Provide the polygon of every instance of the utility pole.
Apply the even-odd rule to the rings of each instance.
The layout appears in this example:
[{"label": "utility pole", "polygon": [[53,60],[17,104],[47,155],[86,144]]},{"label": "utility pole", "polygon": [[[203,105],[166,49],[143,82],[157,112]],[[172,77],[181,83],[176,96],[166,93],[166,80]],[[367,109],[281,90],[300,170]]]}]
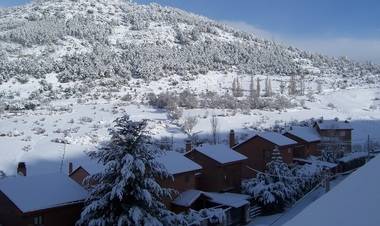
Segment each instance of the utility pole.
[{"label": "utility pole", "polygon": [[60,167],[60,171],[62,174],[63,170],[63,166],[66,153],[66,151],[67,141],[66,140],[67,134],[65,131],[64,135],[64,139],[63,140],[64,144],[64,148],[62,157]]},{"label": "utility pole", "polygon": [[369,161],[370,157],[370,136],[368,133],[367,147],[368,156],[367,157],[367,163]]}]

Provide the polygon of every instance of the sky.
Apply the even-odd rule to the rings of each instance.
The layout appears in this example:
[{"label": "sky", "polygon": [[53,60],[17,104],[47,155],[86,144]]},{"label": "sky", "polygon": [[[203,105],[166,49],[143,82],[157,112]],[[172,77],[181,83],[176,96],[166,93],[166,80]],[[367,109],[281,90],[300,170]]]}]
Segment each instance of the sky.
[{"label": "sky", "polygon": [[[333,56],[347,56],[350,58],[361,61],[373,61],[380,64],[380,0],[135,0],[144,4],[152,2],[156,2],[162,5],[172,6],[214,19],[246,31],[255,33],[259,37],[275,40],[287,45],[292,45],[307,50]],[[24,4],[31,0],[0,0],[0,6],[5,7]]]}]

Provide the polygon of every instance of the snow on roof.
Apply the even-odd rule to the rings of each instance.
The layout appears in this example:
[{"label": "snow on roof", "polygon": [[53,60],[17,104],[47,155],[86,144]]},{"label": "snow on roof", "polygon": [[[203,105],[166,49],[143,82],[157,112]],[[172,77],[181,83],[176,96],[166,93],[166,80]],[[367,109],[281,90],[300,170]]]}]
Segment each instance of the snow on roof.
[{"label": "snow on roof", "polygon": [[286,132],[294,136],[298,137],[307,142],[313,142],[320,141],[321,139],[318,133],[314,128],[297,126],[292,126],[290,130]]},{"label": "snow on roof", "polygon": [[236,147],[242,144],[247,142],[252,139],[256,137],[260,137],[278,146],[284,146],[297,144],[297,142],[279,133],[275,132],[259,132],[261,133],[256,133],[252,136],[243,142],[236,145],[233,147]]},{"label": "snow on roof", "polygon": [[48,175],[28,176],[24,177],[20,176],[14,177],[8,177],[0,181],[0,191],[3,192],[23,213],[39,210],[66,205],[72,203],[79,202],[85,199],[88,194],[86,190],[66,175],[62,174],[46,174]]},{"label": "snow on roof", "polygon": [[320,166],[324,168],[329,168],[331,169],[337,167],[337,164],[324,161],[313,159],[306,159],[298,158],[294,158],[295,161],[306,162],[304,163],[314,164]]},{"label": "snow on roof", "polygon": [[173,203],[180,206],[189,207],[205,192],[198,190],[191,189],[183,192],[179,194],[177,198],[171,203]]},{"label": "snow on roof", "polygon": [[371,226],[378,226],[380,221],[379,207],[380,199],[380,181],[378,178],[378,173],[380,170],[380,156],[378,156],[349,176],[329,192],[317,200],[288,222],[283,226],[328,226],[356,226],[360,225]]},{"label": "snow on roof", "polygon": [[350,153],[350,154],[343,157],[339,159],[338,158],[338,162],[341,162],[346,163],[354,160],[357,159],[368,157],[368,152],[354,152]]},{"label": "snow on roof", "polygon": [[293,145],[298,143],[297,142],[287,137],[282,135],[282,134],[275,132],[263,132],[261,133],[255,134],[279,146]]},{"label": "snow on roof", "polygon": [[210,201],[214,203],[231,207],[238,208],[245,205],[249,203],[247,200],[251,198],[249,195],[245,195],[236,193],[226,193],[206,192],[198,190],[188,190],[186,191],[181,193],[173,202],[175,204],[180,206],[189,207],[202,195],[206,196]]},{"label": "snow on roof", "polygon": [[178,174],[202,169],[202,167],[196,163],[186,157],[182,154],[178,152],[174,151],[167,151],[161,156],[156,159],[163,164],[166,168],[170,174]]},{"label": "snow on roof", "polygon": [[104,169],[104,165],[103,165],[95,160],[92,159],[87,161],[73,162],[74,171],[73,169],[73,173],[74,172],[79,168],[81,167],[85,170],[91,175],[92,175],[96,174],[100,172]]},{"label": "snow on roof", "polygon": [[244,160],[248,158],[247,157],[235,151],[228,146],[223,144],[219,144],[217,145],[205,145],[198,147],[195,148],[196,150],[205,155],[213,159],[222,164],[238,161]]},{"label": "snow on roof", "polygon": [[318,127],[322,130],[351,130],[353,129],[351,125],[352,124],[347,121],[343,121],[331,120],[321,120],[317,121],[317,123]]},{"label": "snow on roof", "polygon": [[221,193],[211,192],[207,192],[206,196],[210,197],[212,202],[222,205],[230,206],[231,207],[238,208],[245,205],[249,203],[247,200],[251,198],[250,196],[241,194],[233,193]]}]

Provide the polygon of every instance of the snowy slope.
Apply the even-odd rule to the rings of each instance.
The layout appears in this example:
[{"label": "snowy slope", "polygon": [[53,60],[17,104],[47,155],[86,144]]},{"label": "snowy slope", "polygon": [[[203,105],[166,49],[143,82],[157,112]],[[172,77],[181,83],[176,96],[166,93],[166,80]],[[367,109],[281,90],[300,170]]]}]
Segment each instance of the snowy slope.
[{"label": "snowy slope", "polygon": [[378,179],[378,172],[380,168],[380,156],[377,156],[366,165],[355,172],[334,188],[328,193],[309,206],[302,212],[284,225],[285,226],[302,226],[306,225],[311,226],[319,226],[323,225],[334,226],[356,226],[360,225],[367,226],[375,226],[379,225],[380,217],[378,209],[380,200],[380,182]]},{"label": "snowy slope", "polygon": [[[306,102],[307,108],[296,108],[285,111],[275,111],[253,110],[249,114],[238,111],[215,109],[199,109],[185,110],[184,115],[178,122],[169,120],[165,111],[161,111],[147,106],[135,105],[122,102],[78,104],[72,101],[60,101],[41,110],[10,113],[0,115],[0,170],[5,171],[9,176],[14,174],[19,161],[26,161],[29,175],[33,175],[60,171],[63,157],[63,172],[67,171],[67,163],[72,160],[76,165],[89,160],[85,153],[90,150],[94,150],[101,141],[109,139],[108,130],[115,118],[125,113],[130,114],[133,120],[149,119],[149,130],[155,139],[160,140],[163,136],[174,142],[173,150],[183,151],[185,146],[184,141],[187,137],[180,127],[180,122],[188,115],[197,117],[199,121],[194,130],[201,139],[212,140],[210,122],[212,115],[216,114],[219,122],[218,142],[227,144],[229,130],[234,129],[238,139],[242,141],[253,135],[255,129],[264,129],[275,125],[324,116],[326,120],[337,117],[341,119],[351,119],[353,126],[353,142],[361,145],[367,141],[368,133],[374,141],[380,141],[380,109],[368,109],[372,99],[377,95],[378,89],[352,89],[329,93],[321,97],[315,102]],[[352,96],[351,101],[344,103],[336,103],[336,108],[328,108],[327,104],[336,100],[339,101],[347,96]],[[60,139],[66,140],[68,144],[58,143]],[[356,107],[352,107],[352,103],[356,103]],[[64,134],[65,130],[67,134],[66,139]]]},{"label": "snowy slope", "polygon": [[[126,90],[130,93],[136,93],[136,83],[145,86],[150,82],[169,78],[165,80],[176,90],[182,89],[188,85],[192,88],[201,81],[207,81],[212,91],[229,86],[234,76],[242,76],[243,81],[251,76],[269,76],[278,82],[288,80],[290,75],[304,76],[311,86],[315,86],[315,81],[319,80],[327,87],[338,88],[374,85],[379,81],[380,67],[370,63],[362,64],[342,58],[336,59],[310,53],[291,47],[283,46],[270,41],[258,39],[255,35],[242,32],[206,18],[173,8],[160,6],[156,4],[140,5],[124,0],[40,0],[23,7],[0,9],[0,99],[9,104],[20,100],[41,102],[72,97],[85,99],[104,98],[121,98],[120,91]],[[152,85],[152,91],[157,92],[159,87]],[[141,96],[137,96],[138,101],[142,101]],[[210,88],[202,86],[204,90]]]}]

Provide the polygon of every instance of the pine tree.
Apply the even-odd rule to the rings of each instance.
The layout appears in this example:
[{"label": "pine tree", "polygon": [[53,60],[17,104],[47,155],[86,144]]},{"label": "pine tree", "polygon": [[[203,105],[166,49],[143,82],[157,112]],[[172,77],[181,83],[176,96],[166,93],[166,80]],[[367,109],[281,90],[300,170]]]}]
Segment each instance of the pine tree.
[{"label": "pine tree", "polygon": [[251,78],[249,88],[249,95],[250,99],[253,99],[256,94],[256,91],[254,85],[254,79],[252,75]]},{"label": "pine tree", "polygon": [[237,79],[237,97],[242,97],[243,95],[243,90],[242,85],[239,79]]},{"label": "pine tree", "polygon": [[265,96],[268,97],[272,96],[272,92],[271,81],[269,78],[269,77],[268,75],[265,81]]},{"label": "pine tree", "polygon": [[255,90],[254,79],[252,75],[251,78],[249,88],[249,94],[248,99],[247,99],[251,109],[257,108],[258,104],[258,102],[257,91]]},{"label": "pine tree", "polygon": [[293,73],[290,78],[288,89],[288,94],[291,95],[296,95],[297,91],[297,88],[295,76]]},{"label": "pine tree", "polygon": [[280,83],[279,88],[280,86],[280,94],[284,94],[285,90],[285,84],[283,80],[281,80]]},{"label": "pine tree", "polygon": [[260,80],[258,76],[257,80],[256,93],[256,97],[258,97],[259,99],[260,95],[260,89],[261,91],[260,84]]},{"label": "pine tree", "polygon": [[167,225],[178,224],[176,215],[166,209],[165,205],[161,202],[162,198],[170,197],[171,190],[163,188],[156,182],[156,178],[165,178],[170,176],[161,164],[156,161],[157,151],[154,150],[146,129],[147,121],[134,122],[130,120],[128,114],[115,120],[115,127],[110,130],[111,139],[109,143],[104,145],[98,152],[91,152],[90,156],[97,159],[105,167],[104,171],[90,177],[85,181],[90,181],[95,185],[91,188],[89,196],[85,203],[85,207],[77,224],[78,225],[94,226],[139,225]]},{"label": "pine tree", "polygon": [[237,83],[236,78],[234,78],[232,84],[232,89],[231,89],[233,97],[234,96],[236,96],[237,90]]}]

